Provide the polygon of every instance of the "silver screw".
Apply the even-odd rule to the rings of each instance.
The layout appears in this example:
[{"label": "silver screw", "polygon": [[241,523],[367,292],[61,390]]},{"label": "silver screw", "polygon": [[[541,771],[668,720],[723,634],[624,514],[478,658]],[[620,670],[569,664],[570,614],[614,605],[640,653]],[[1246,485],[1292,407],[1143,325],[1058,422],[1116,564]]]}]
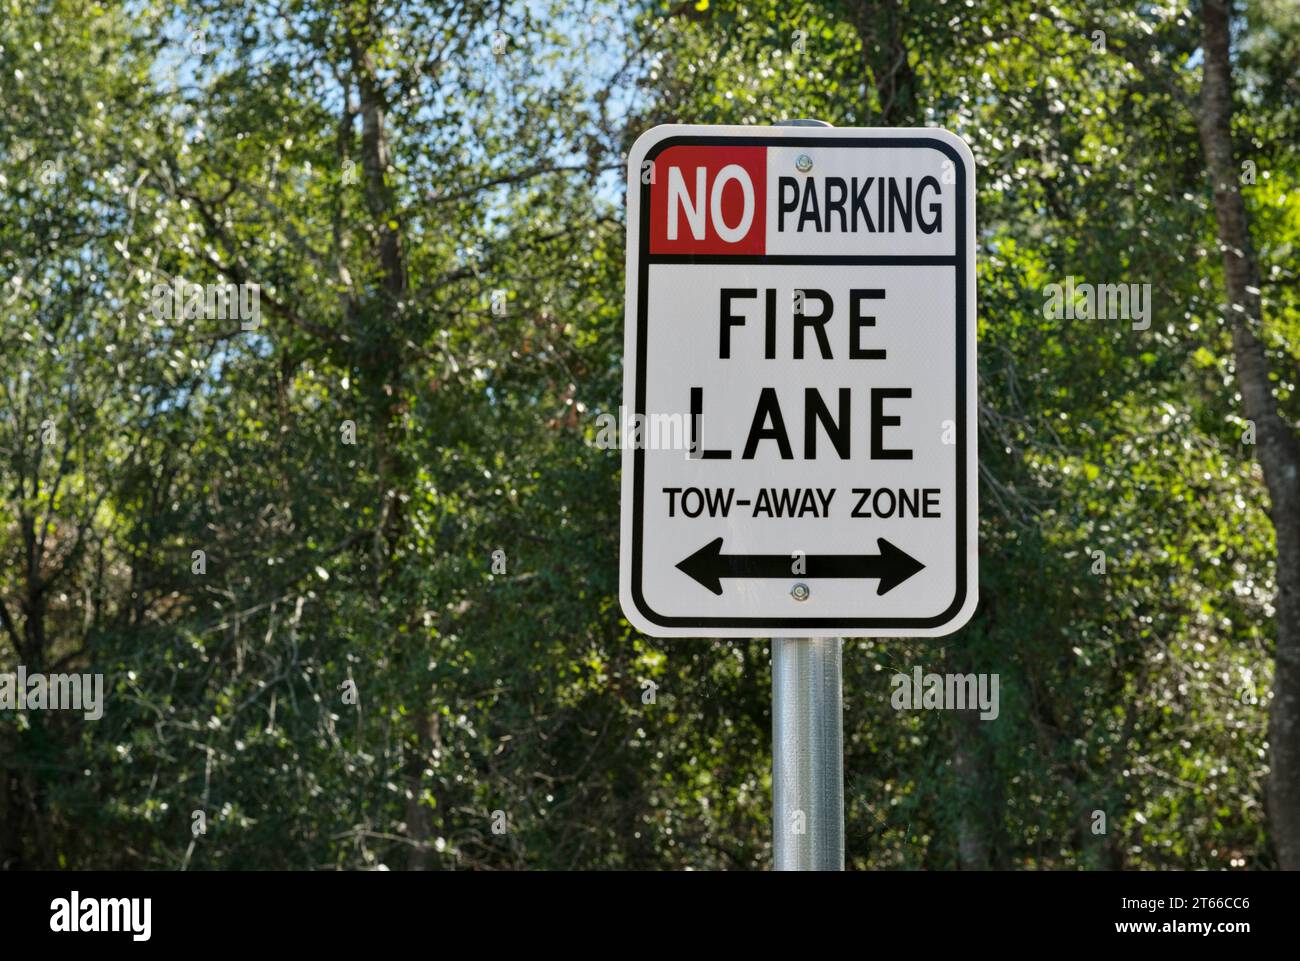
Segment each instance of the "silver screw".
[{"label": "silver screw", "polygon": [[810,588],[805,584],[801,582],[795,584],[791,590],[791,596],[797,601],[802,602],[807,600],[810,595]]},{"label": "silver screw", "polygon": [[795,166],[798,171],[802,173],[807,173],[813,168],[813,160],[806,154],[799,154],[795,161]]}]

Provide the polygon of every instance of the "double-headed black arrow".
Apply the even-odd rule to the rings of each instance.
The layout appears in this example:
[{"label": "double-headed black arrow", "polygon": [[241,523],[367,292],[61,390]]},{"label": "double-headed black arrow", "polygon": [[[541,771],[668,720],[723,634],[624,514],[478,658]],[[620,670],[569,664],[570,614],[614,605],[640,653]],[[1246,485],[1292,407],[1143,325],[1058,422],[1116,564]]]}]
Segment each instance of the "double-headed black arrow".
[{"label": "double-headed black arrow", "polygon": [[804,557],[804,568],[799,576],[792,571],[794,558],[791,554],[725,555],[721,553],[723,541],[719,536],[675,566],[716,595],[722,595],[721,577],[745,577],[766,578],[804,576],[808,578],[878,578],[877,595],[884,595],[926,566],[883,538],[877,538],[879,555],[808,555]]}]

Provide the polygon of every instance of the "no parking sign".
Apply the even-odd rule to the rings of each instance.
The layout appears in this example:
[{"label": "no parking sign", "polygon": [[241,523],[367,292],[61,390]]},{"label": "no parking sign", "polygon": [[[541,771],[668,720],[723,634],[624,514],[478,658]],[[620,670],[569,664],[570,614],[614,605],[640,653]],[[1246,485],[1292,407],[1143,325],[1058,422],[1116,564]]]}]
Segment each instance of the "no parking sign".
[{"label": "no parking sign", "polygon": [[935,636],[953,632],[969,619],[977,600],[975,296],[973,159],[964,141],[939,129],[660,126],[638,138],[629,159],[624,403],[638,429],[623,455],[620,601],[631,623],[653,636]]}]

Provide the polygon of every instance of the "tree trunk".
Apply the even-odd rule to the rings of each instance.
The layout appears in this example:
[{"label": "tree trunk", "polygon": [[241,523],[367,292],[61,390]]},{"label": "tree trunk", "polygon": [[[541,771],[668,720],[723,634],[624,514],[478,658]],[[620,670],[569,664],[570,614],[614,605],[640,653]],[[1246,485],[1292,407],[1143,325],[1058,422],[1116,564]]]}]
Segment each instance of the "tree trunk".
[{"label": "tree trunk", "polygon": [[850,18],[861,42],[863,64],[866,80],[876,90],[880,106],[879,114],[870,122],[883,126],[904,126],[918,122],[916,116],[916,78],[909,61],[907,43],[902,31],[907,11],[895,5],[882,5],[864,0],[859,0],[849,8]]},{"label": "tree trunk", "polygon": [[956,786],[955,794],[960,806],[957,825],[959,866],[963,870],[988,870],[990,866],[990,841],[988,831],[989,810],[988,805],[987,764],[981,754],[979,742],[981,721],[977,710],[954,711],[953,724],[954,743],[953,758],[953,769]]},{"label": "tree trunk", "polygon": [[[373,551],[377,597],[382,595],[402,561],[395,556],[403,529],[402,499],[408,492],[413,471],[403,448],[404,435],[403,420],[407,357],[404,350],[407,279],[398,203],[388,179],[391,151],[386,119],[387,105],[378,69],[369,48],[360,45],[352,47],[352,75],[358,91],[362,124],[361,151],[366,206],[371,218],[375,258],[381,283],[378,311],[361,313],[367,327],[358,342],[363,353],[356,359],[372,401],[371,420],[380,506]],[[427,870],[435,863],[429,845],[434,831],[432,811],[419,802],[421,781],[436,730],[436,719],[431,709],[416,710],[411,720],[414,743],[405,762],[408,797],[405,832],[412,843],[406,867],[412,870]]]},{"label": "tree trunk", "polygon": [[[362,122],[362,158],[366,204],[375,238],[375,254],[382,282],[380,320],[368,315],[359,364],[366,375],[366,388],[374,399],[375,454],[381,501],[380,519],[376,533],[376,554],[384,546],[394,548],[400,526],[401,494],[407,471],[400,452],[402,387],[405,371],[400,349],[405,294],[407,286],[398,210],[387,176],[391,158],[386,120],[386,106],[373,58],[368,50],[353,49],[353,74],[359,91]],[[381,557],[376,557],[377,575],[385,568]]]},{"label": "tree trunk", "polygon": [[1261,318],[1259,269],[1252,243],[1248,215],[1240,189],[1231,132],[1233,106],[1230,49],[1230,0],[1203,0],[1202,44],[1204,60],[1199,128],[1206,165],[1212,181],[1236,370],[1245,416],[1255,424],[1258,457],[1271,500],[1271,516],[1277,543],[1276,578],[1278,584],[1274,689],[1269,728],[1271,770],[1267,793],[1267,810],[1280,867],[1300,871],[1300,483],[1300,449],[1294,429],[1281,416],[1270,385],[1268,361],[1258,334]]}]

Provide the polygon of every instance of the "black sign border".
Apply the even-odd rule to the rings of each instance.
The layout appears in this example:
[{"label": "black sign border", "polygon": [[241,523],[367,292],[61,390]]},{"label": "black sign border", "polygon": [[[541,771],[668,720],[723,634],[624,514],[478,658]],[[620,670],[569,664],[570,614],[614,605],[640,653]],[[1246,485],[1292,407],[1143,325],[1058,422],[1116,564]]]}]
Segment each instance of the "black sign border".
[{"label": "black sign border", "polygon": [[958,172],[956,198],[957,232],[954,257],[858,256],[757,256],[749,257],[662,255],[652,258],[649,253],[650,183],[642,181],[638,217],[635,412],[642,424],[645,418],[648,273],[650,261],[666,263],[789,263],[875,266],[880,265],[921,265],[927,261],[945,263],[955,259],[956,283],[956,314],[957,490],[956,505],[957,553],[957,593],[951,604],[940,614],[928,618],[870,617],[859,618],[797,617],[671,617],[658,614],[647,603],[642,590],[645,451],[639,444],[634,451],[632,541],[630,590],[639,614],[651,623],[664,628],[753,628],[756,637],[771,629],[845,628],[934,629],[951,622],[964,607],[968,590],[967,489],[966,333],[967,307],[967,180],[965,160],[952,145],[936,137],[809,137],[677,135],[656,142],[642,160],[651,161],[669,147],[688,144],[700,146],[831,147],[916,147],[937,149],[953,161]]}]

